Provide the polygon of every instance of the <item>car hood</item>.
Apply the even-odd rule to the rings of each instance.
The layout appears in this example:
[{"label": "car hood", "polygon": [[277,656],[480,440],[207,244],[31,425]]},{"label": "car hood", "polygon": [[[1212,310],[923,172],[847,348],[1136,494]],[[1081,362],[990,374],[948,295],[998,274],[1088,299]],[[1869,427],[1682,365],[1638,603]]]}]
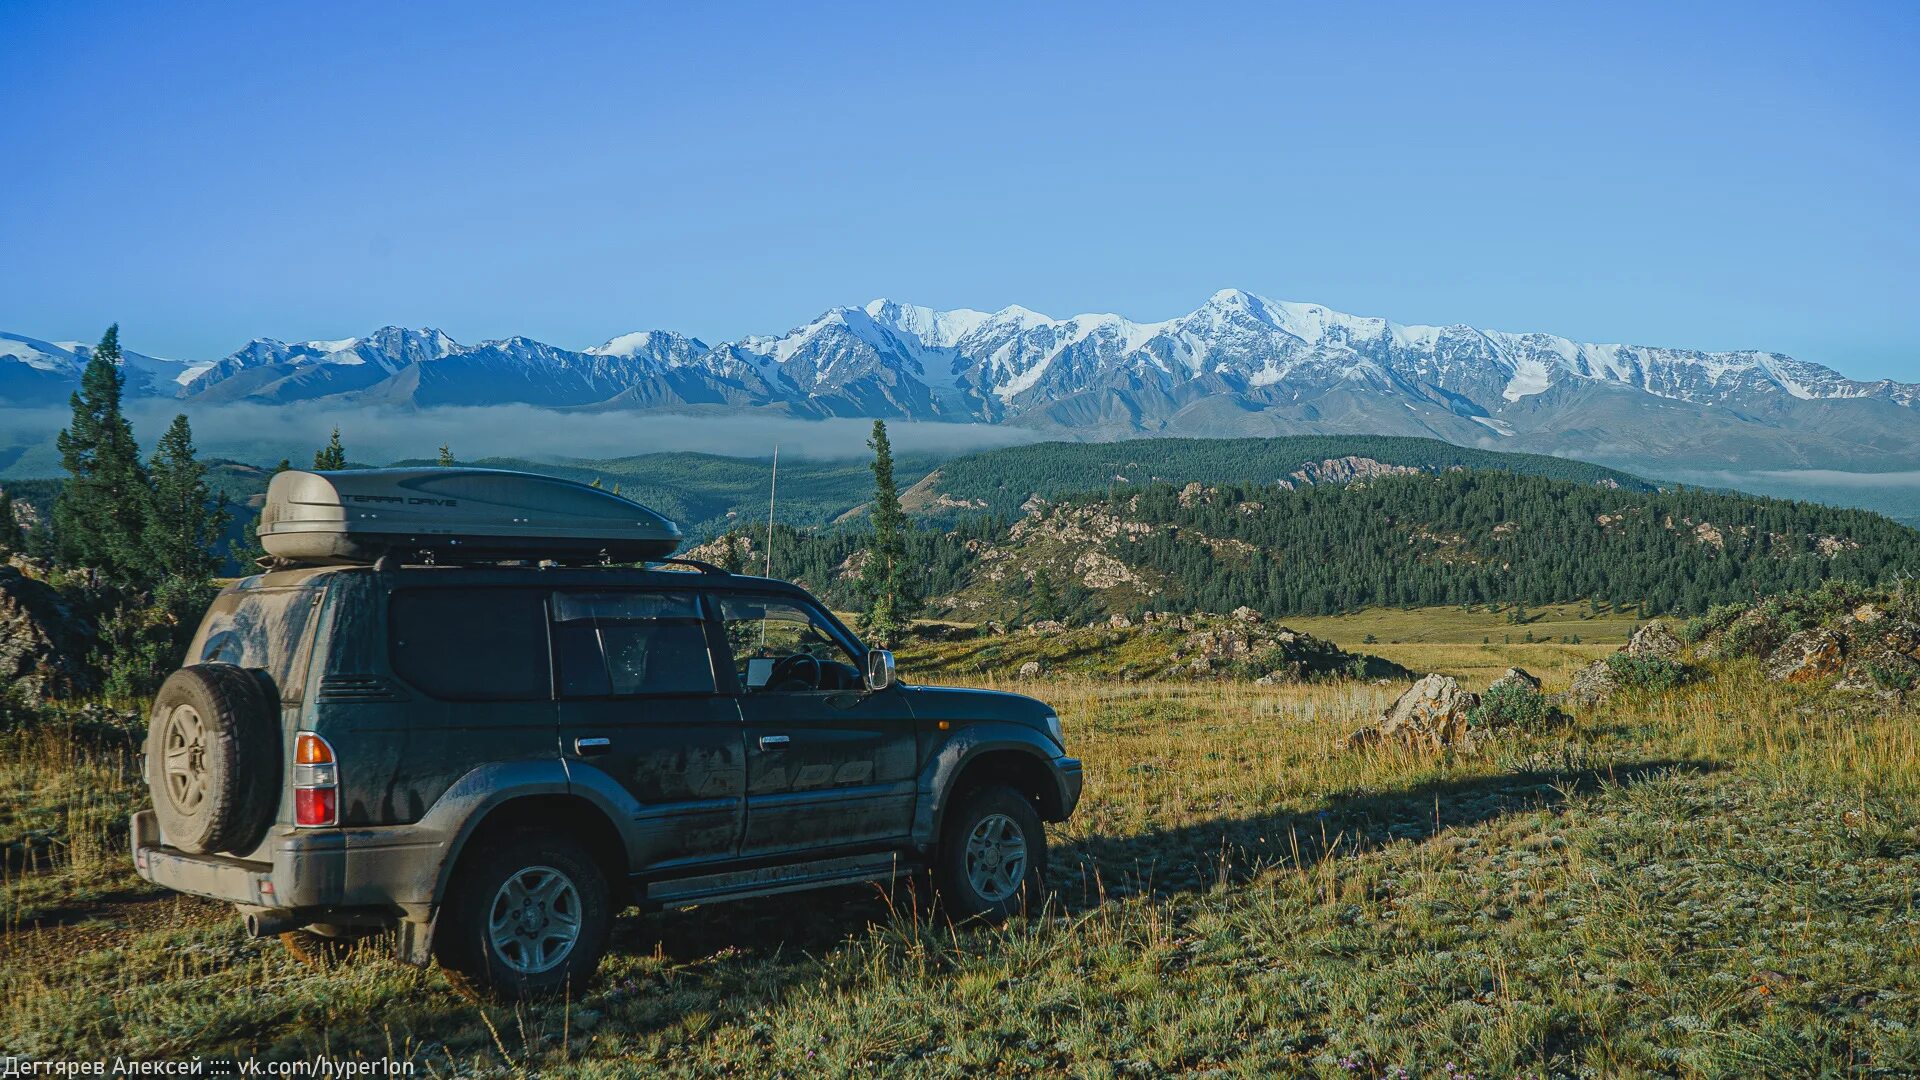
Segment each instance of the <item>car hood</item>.
[{"label": "car hood", "polygon": [[1028,696],[1006,692],[968,688],[910,685],[903,687],[909,695],[910,707],[916,719],[965,721],[996,720],[1018,723],[1045,731],[1046,719],[1056,711],[1044,702]]}]

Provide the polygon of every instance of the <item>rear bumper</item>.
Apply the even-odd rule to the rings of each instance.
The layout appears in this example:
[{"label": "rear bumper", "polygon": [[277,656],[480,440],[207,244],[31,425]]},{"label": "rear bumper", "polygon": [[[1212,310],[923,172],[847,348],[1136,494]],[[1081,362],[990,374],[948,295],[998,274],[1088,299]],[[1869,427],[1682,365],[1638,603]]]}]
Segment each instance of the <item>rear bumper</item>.
[{"label": "rear bumper", "polygon": [[415,825],[366,829],[301,830],[275,826],[263,851],[266,861],[184,852],[164,844],[154,812],[145,809],[133,815],[129,838],[136,870],[146,880],[177,891],[250,907],[291,911],[338,909],[384,909],[403,919],[423,921],[431,917],[433,889],[451,837]]}]

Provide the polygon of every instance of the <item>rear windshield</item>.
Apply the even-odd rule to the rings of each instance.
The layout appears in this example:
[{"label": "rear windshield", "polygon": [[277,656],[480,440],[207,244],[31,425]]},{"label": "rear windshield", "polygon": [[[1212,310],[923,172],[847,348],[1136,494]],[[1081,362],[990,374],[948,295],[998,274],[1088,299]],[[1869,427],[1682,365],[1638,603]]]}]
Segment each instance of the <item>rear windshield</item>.
[{"label": "rear windshield", "polygon": [[308,627],[323,590],[311,588],[245,589],[223,593],[212,603],[188,656],[189,663],[224,663],[267,672],[285,700],[299,697],[302,671],[296,669]]}]

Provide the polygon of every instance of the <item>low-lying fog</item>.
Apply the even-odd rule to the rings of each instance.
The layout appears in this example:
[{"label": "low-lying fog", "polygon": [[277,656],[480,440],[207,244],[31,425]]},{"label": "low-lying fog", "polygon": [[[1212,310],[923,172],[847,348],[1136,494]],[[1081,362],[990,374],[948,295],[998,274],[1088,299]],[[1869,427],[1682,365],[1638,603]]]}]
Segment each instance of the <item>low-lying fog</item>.
[{"label": "low-lying fog", "polygon": [[[266,464],[288,457],[297,465],[307,462],[338,425],[351,461],[376,464],[407,458],[432,458],[443,443],[464,460],[496,456],[610,458],[661,451],[693,451],[743,457],[768,457],[777,443],[783,456],[826,458],[865,456],[872,421],[849,419],[810,420],[739,414],[690,415],[616,412],[561,412],[520,405],[411,409],[229,404],[186,406],[200,455]],[[54,437],[71,420],[68,408],[0,408],[0,478],[52,477],[61,474]],[[896,421],[887,424],[895,452],[955,453],[1064,437],[1017,427]],[[141,443],[149,448],[183,406],[172,401],[133,401],[126,408]]]}]

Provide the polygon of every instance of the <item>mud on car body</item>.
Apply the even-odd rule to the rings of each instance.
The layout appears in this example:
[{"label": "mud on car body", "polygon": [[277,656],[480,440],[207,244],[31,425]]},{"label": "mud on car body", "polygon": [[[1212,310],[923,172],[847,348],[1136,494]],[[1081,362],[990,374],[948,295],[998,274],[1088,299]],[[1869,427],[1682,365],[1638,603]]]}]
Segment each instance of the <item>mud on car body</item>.
[{"label": "mud on car body", "polygon": [[1080,764],[1065,753],[1057,716],[1043,703],[1013,694],[902,685],[885,650],[870,650],[799,586],[720,572],[542,564],[404,565],[390,556],[373,564],[280,569],[234,583],[212,604],[186,659],[156,697],[146,759],[154,807],[135,815],[131,843],[139,873],[162,886],[235,903],[253,934],[288,934],[305,951],[393,926],[401,955],[418,963],[435,957],[461,987],[508,998],[584,986],[605,950],[611,918],[622,909],[690,905],[930,871],[947,910],[959,918],[1007,916],[1038,898],[1045,870],[1044,821],[1064,821],[1080,796]]}]

